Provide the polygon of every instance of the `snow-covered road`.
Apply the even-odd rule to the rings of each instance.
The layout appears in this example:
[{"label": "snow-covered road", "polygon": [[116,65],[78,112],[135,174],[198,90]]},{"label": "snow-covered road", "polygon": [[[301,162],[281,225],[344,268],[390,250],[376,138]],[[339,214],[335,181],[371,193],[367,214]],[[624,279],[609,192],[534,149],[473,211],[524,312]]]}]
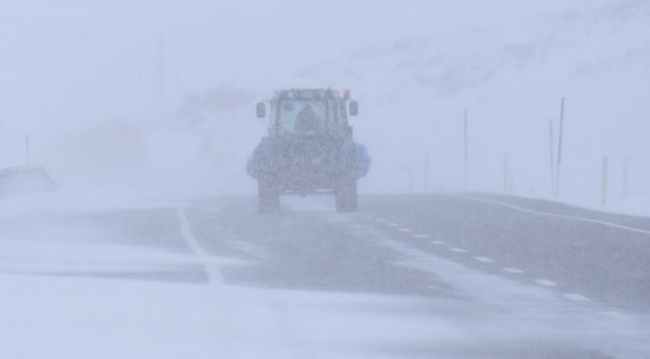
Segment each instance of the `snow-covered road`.
[{"label": "snow-covered road", "polygon": [[[2,286],[0,340],[3,356],[26,358],[438,358],[637,358],[650,354],[650,307],[644,287],[636,288],[646,277],[640,260],[648,251],[650,236],[613,227],[526,212],[513,207],[579,217],[642,229],[649,221],[634,217],[611,217],[536,201],[473,195],[474,199],[456,196],[363,196],[359,214],[335,214],[330,198],[283,198],[283,212],[275,215],[258,215],[254,198],[204,198],[189,200],[134,200],[107,196],[103,199],[69,198],[57,195],[0,202],[0,282]],[[618,250],[633,256],[626,263],[605,260]],[[602,273],[601,266],[612,272],[611,278]]]}]

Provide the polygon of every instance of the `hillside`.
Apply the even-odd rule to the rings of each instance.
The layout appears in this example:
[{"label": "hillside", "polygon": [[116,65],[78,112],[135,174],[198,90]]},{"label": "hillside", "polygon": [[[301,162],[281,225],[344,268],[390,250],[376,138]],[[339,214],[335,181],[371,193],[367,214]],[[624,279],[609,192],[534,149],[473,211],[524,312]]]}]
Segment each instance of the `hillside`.
[{"label": "hillside", "polygon": [[[366,144],[374,161],[369,176],[359,183],[362,193],[424,191],[424,152],[429,151],[430,163],[428,191],[503,190],[504,155],[508,156],[511,185],[515,194],[546,197],[550,196],[549,120],[553,121],[556,142],[561,98],[566,99],[561,191],[563,200],[592,205],[599,201],[602,156],[609,156],[611,193],[621,194],[623,159],[629,163],[628,189],[635,196],[650,195],[650,141],[646,141],[650,68],[650,4],[645,1],[608,0],[531,3],[509,0],[489,2],[466,0],[447,5],[429,4],[396,6],[392,1],[379,1],[374,8],[347,2],[344,15],[335,7],[284,1],[275,8],[260,7],[251,15],[253,20],[269,19],[269,32],[258,40],[244,33],[228,40],[233,48],[219,48],[220,67],[208,62],[215,57],[196,58],[194,62],[181,62],[201,53],[188,51],[199,38],[189,31],[208,31],[198,26],[205,18],[196,18],[194,28],[170,37],[175,53],[170,53],[167,71],[177,86],[168,92],[166,119],[156,122],[143,108],[138,115],[109,118],[97,112],[93,121],[71,117],[67,122],[47,121],[18,122],[4,121],[0,147],[4,166],[22,162],[24,133],[32,133],[32,161],[47,166],[63,183],[87,183],[165,191],[231,194],[255,193],[255,182],[244,175],[245,160],[266,130],[266,123],[254,118],[254,103],[268,96],[274,88],[297,87],[349,88],[361,105],[361,115],[353,121],[357,140]],[[468,110],[468,183],[465,187],[463,156],[463,111]],[[150,85],[141,78],[131,93],[150,91]],[[129,98],[128,102],[146,104],[144,99]],[[223,12],[221,25],[232,23]],[[281,12],[291,6],[292,13]],[[110,102],[119,101],[118,93]]]}]

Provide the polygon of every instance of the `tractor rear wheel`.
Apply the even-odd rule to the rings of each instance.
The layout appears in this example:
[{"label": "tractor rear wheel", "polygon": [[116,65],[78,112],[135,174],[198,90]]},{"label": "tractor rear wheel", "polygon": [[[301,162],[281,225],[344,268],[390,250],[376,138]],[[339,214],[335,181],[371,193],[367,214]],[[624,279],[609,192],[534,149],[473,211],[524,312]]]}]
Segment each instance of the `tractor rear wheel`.
[{"label": "tractor rear wheel", "polygon": [[338,212],[353,212],[357,210],[357,182],[356,178],[352,177],[347,177],[339,181],[338,186],[335,192],[336,200],[336,208]]},{"label": "tractor rear wheel", "polygon": [[260,176],[258,183],[258,211],[261,213],[271,213],[279,211],[279,190],[277,185],[271,176],[265,175],[267,176]]}]

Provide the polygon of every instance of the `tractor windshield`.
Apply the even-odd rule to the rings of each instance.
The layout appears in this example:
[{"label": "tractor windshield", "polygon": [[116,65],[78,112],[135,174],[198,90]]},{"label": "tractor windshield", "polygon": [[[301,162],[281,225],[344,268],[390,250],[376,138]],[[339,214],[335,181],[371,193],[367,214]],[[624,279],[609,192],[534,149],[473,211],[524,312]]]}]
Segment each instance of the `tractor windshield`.
[{"label": "tractor windshield", "polygon": [[336,111],[336,101],[328,99],[311,100],[299,99],[293,100],[282,100],[278,105],[277,134],[282,135],[290,134],[303,135],[314,135],[326,133],[330,133],[336,129],[338,125],[338,114]]}]

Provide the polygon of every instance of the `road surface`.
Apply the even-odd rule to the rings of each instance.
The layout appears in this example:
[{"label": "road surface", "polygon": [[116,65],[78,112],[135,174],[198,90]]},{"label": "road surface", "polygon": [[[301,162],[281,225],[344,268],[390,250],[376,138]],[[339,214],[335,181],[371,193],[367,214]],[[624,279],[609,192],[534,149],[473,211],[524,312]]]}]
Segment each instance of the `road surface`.
[{"label": "road surface", "polygon": [[[57,280],[63,278],[90,278],[95,283],[154,283],[164,287],[187,286],[231,291],[239,295],[223,295],[222,311],[226,319],[214,324],[214,340],[223,342],[229,357],[251,357],[248,346],[269,347],[268,357],[507,358],[634,358],[650,354],[650,219],[595,212],[552,202],[479,193],[435,195],[361,195],[359,213],[335,214],[333,200],[327,197],[284,197],[280,214],[258,214],[254,197],[202,198],[159,202],[155,205],[88,212],[26,214],[0,218],[3,230],[4,273]],[[219,349],[203,348],[204,356],[217,355]],[[44,244],[43,232],[59,239]]]}]

